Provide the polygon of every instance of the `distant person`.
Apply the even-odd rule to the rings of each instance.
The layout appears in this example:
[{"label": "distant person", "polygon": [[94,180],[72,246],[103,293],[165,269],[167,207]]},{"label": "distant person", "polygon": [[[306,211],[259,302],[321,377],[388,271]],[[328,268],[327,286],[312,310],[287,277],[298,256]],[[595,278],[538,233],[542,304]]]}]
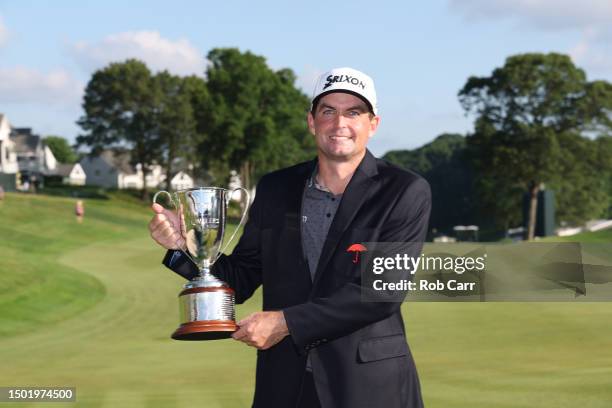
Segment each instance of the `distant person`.
[{"label": "distant person", "polygon": [[5,193],[5,192],[2,186],[0,186],[0,201],[4,199]]},{"label": "distant person", "polygon": [[[307,122],[317,146],[317,159],[266,174],[259,182],[243,235],[231,255],[222,255],[210,271],[235,290],[237,303],[243,303],[263,284],[263,311],[252,314],[239,322],[239,330],[232,335],[235,339],[258,349],[254,408],[418,408],[423,406],[417,371],[406,340],[400,302],[364,302],[361,298],[360,268],[354,264],[354,254],[347,252],[347,247],[360,242],[424,242],[432,203],[429,185],[422,177],[376,158],[365,148],[379,125],[376,94],[372,78],[351,68],[338,68],[321,76],[316,85]],[[180,250],[184,244],[177,214],[154,203],[155,215],[149,225],[153,239],[168,250],[163,264],[190,280],[199,271]],[[416,246],[411,256],[419,256],[423,244]]]},{"label": "distant person", "polygon": [[82,200],[77,200],[76,204],[75,205],[75,214],[79,223],[81,223],[83,220],[85,212],[84,205]]}]

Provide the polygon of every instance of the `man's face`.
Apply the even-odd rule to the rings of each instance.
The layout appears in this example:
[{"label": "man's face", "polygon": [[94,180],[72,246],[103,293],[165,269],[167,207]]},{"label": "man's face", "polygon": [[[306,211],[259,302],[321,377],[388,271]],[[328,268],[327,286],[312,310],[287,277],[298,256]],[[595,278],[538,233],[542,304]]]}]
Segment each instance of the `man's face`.
[{"label": "man's face", "polygon": [[314,114],[308,113],[308,124],[310,131],[314,135],[319,152],[329,159],[335,161],[346,161],[365,154],[366,145],[369,139],[375,132],[380,121],[380,117],[371,115],[365,102],[354,95],[340,92],[335,92],[324,96],[319,101]]}]

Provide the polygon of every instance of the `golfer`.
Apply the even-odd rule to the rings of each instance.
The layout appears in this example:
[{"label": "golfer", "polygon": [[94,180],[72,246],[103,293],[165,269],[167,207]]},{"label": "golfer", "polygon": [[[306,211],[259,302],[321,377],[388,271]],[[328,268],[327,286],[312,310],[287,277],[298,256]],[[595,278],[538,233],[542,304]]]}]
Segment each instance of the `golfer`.
[{"label": "golfer", "polygon": [[[360,268],[354,253],[347,250],[352,244],[366,242],[424,242],[431,206],[430,187],[424,179],[412,172],[398,168],[374,157],[365,147],[380,125],[374,81],[362,72],[349,68],[336,68],[322,75],[316,84],[307,121],[317,145],[317,156],[314,160],[276,171],[261,177],[242,237],[231,255],[222,255],[212,268],[212,273],[235,289],[237,303],[244,303],[259,286],[263,285],[263,311],[255,313],[238,322],[239,328],[233,335],[235,339],[257,349],[256,385],[253,406],[257,408],[317,407],[330,408],[410,408],[423,406],[416,367],[408,346],[399,302],[365,302],[361,300]],[[163,264],[188,279],[196,276],[198,270],[181,251],[185,242],[179,231],[177,215],[155,204],[153,208],[155,214],[149,226],[153,239],[168,250]],[[420,244],[413,255],[418,256],[421,250]]]}]

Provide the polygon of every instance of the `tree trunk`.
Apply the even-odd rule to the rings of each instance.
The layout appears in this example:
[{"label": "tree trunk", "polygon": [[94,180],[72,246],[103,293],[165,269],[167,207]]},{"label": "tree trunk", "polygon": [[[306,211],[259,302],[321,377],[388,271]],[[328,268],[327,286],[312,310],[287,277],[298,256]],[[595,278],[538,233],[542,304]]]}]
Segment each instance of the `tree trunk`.
[{"label": "tree trunk", "polygon": [[147,174],[147,166],[144,164],[141,165],[142,171],[143,183],[143,187],[141,193],[141,197],[143,201],[148,201],[147,192],[146,178]]},{"label": "tree trunk", "polygon": [[243,187],[248,190],[250,190],[251,184],[251,166],[249,161],[247,160],[241,165],[240,174],[241,181],[242,187]]},{"label": "tree trunk", "polygon": [[[246,161],[241,165],[240,172],[240,178],[243,189],[244,188],[251,193],[252,175],[254,172],[254,165],[250,161]],[[247,206],[250,205],[250,202],[247,202],[247,196],[243,194],[243,199],[241,199],[240,205],[243,212]]]},{"label": "tree trunk", "polygon": [[169,150],[168,155],[168,159],[166,171],[166,190],[169,191],[171,190],[171,180],[173,176],[174,176],[172,167],[172,163],[174,159],[174,154],[172,150]]},{"label": "tree trunk", "polygon": [[537,208],[539,188],[539,183],[533,181],[530,185],[530,201],[528,223],[527,240],[532,241],[535,236],[535,231],[537,215]]}]

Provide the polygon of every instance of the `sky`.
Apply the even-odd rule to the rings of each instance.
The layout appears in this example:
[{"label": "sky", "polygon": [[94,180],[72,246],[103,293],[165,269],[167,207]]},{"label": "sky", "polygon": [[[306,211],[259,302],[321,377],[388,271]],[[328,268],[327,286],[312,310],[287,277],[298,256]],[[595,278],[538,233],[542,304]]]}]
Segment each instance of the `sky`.
[{"label": "sky", "polygon": [[473,117],[465,116],[457,99],[458,92],[470,76],[487,76],[510,55],[531,52],[561,52],[571,56],[575,64],[584,69],[589,80],[598,79],[612,80],[612,0],[487,0],[375,1],[334,2],[313,0],[302,2],[276,1],[139,1],[0,1],[0,110],[14,127],[31,127],[35,134],[63,136],[72,142],[82,131],[75,122],[83,113],[81,106],[83,91],[93,72],[111,63],[133,58],[141,59],[154,71],[165,70],[181,75],[205,75],[207,52],[216,47],[236,47],[265,57],[273,69],[290,68],[298,75],[297,85],[310,95],[317,76],[334,67],[349,66],[365,72],[375,79],[382,125],[368,145],[375,155],[381,155],[392,149],[413,149],[429,142],[444,132],[468,134],[473,126]]}]

